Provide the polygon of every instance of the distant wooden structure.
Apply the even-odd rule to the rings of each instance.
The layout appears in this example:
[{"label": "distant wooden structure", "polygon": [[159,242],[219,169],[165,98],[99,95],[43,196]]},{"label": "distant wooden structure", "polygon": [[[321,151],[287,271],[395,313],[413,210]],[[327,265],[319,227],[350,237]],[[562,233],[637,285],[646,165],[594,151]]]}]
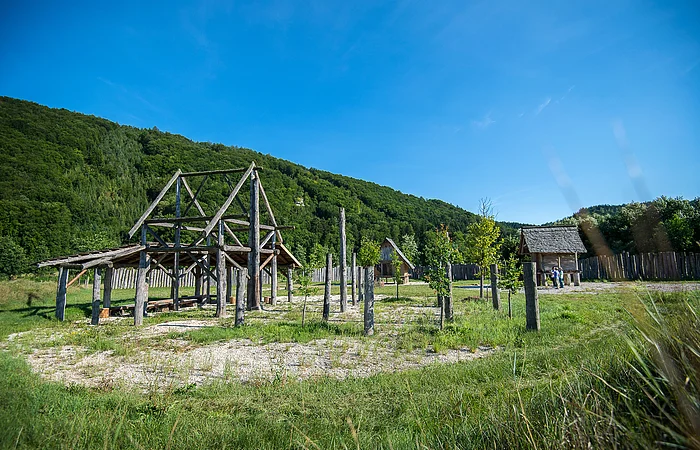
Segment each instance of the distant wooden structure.
[{"label": "distant wooden structure", "polygon": [[[260,168],[253,161],[248,168],[232,169],[185,173],[177,170],[153,202],[146,210],[129,232],[130,238],[140,231],[140,243],[118,248],[51,259],[38,264],[39,267],[58,267],[59,273],[56,305],[56,318],[64,320],[68,271],[94,269],[98,281],[103,270],[105,274],[103,309],[95,308],[95,302],[99,303],[99,280],[93,300],[93,320],[96,313],[104,315],[104,310],[110,308],[113,269],[121,267],[137,267],[135,304],[125,310],[133,309],[135,325],[141,325],[144,310],[167,307],[177,310],[194,298],[199,302],[209,301],[211,285],[215,284],[217,304],[216,317],[226,315],[226,303],[233,301],[234,268],[241,272],[247,267],[247,309],[261,309],[261,274],[265,269],[270,275],[274,292],[278,270],[299,267],[300,263],[284,245],[281,230],[293,228],[278,225],[260,179]],[[222,177],[231,190],[223,203],[214,205],[213,214],[209,216],[198,199],[211,177]],[[171,298],[152,306],[148,301],[148,285],[150,273],[155,267],[166,271],[171,279]],[[186,298],[179,295],[181,279],[192,271],[195,275],[195,295]],[[249,187],[250,196],[245,203],[239,195],[246,183]],[[158,205],[174,186],[174,201]],[[262,197],[265,209],[261,215],[259,202]],[[229,209],[241,209],[234,215]],[[161,217],[151,217],[156,211]],[[124,307],[116,309],[123,313]],[[247,238],[247,245],[241,242]],[[207,207],[212,212],[212,204]]]},{"label": "distant wooden structure", "polygon": [[564,272],[564,282],[568,285],[573,281],[574,285],[580,285],[580,271],[578,261],[578,254],[587,251],[580,237],[576,226],[541,226],[537,227],[521,227],[519,254],[531,256],[532,262],[536,263],[536,279],[538,285],[546,285],[551,275],[551,270],[553,266],[561,267]]},{"label": "distant wooden structure", "polygon": [[410,271],[414,269],[415,267],[406,257],[393,240],[387,237],[382,243],[380,248],[381,254],[379,264],[375,268],[375,279],[388,278],[394,278],[394,268],[392,258],[393,253],[396,252],[401,260],[401,277],[403,280],[403,284],[407,284],[410,276]]}]

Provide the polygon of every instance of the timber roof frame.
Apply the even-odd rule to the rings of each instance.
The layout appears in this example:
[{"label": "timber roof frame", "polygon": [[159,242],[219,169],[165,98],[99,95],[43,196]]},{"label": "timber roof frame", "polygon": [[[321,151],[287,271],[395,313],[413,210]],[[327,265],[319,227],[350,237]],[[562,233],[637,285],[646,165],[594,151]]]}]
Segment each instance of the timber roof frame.
[{"label": "timber roof frame", "polygon": [[519,254],[543,253],[560,254],[566,254],[585,253],[587,250],[582,241],[578,231],[578,227],[574,225],[558,225],[554,226],[526,226],[521,228],[519,250]]}]

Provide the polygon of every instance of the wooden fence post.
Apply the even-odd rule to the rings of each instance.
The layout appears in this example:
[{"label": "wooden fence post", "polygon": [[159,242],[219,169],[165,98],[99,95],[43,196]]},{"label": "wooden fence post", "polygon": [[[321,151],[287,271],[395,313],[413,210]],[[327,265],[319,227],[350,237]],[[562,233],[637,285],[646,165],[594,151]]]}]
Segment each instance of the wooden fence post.
[{"label": "wooden fence post", "polygon": [[512,319],[512,309],[511,296],[511,292],[509,288],[508,293],[508,315],[509,319]]},{"label": "wooden fence post", "polygon": [[92,294],[92,298],[91,325],[99,325],[100,307],[100,292],[101,274],[101,270],[98,266],[94,270],[94,277]]},{"label": "wooden fence post", "polygon": [[339,263],[340,279],[340,309],[341,313],[346,311],[347,307],[347,262],[346,241],[345,218],[345,209],[341,207],[340,212],[339,227],[340,225],[340,253],[339,257],[340,259]]},{"label": "wooden fence post", "polygon": [[540,331],[540,326],[539,307],[536,283],[536,276],[534,264],[531,262],[524,262],[523,266],[524,284],[526,300],[526,329]]},{"label": "wooden fence post", "polygon": [[357,267],[356,262],[356,254],[357,253],[353,252],[351,258],[351,301],[353,306],[356,306],[357,302],[356,289]]},{"label": "wooden fence post", "polygon": [[288,301],[290,304],[293,300],[293,270],[291,264],[287,269],[287,293]]},{"label": "wooden fence post", "polygon": [[143,322],[144,311],[147,305],[148,297],[148,285],[146,281],[146,277],[150,264],[150,258],[145,251],[141,251],[139,267],[137,272],[136,289],[134,315],[134,326],[141,326]]},{"label": "wooden fence post", "polygon": [[328,322],[330,310],[331,294],[332,270],[332,254],[327,252],[326,260],[325,283],[324,297],[323,308],[323,320]]},{"label": "wooden fence post", "polygon": [[448,293],[444,300],[444,305],[445,317],[446,321],[451,322],[453,321],[453,312],[452,289],[452,264],[448,263],[446,269],[446,274],[448,282]]},{"label": "wooden fence post", "polygon": [[60,321],[65,321],[65,314],[67,295],[67,284],[69,272],[69,269],[60,267],[59,270],[58,282],[56,300],[56,307],[55,314],[56,318]]},{"label": "wooden fence post", "polygon": [[497,264],[491,264],[490,269],[491,286],[492,296],[492,302],[494,310],[500,310],[501,306],[500,298],[500,294],[498,288],[498,277],[499,273]]},{"label": "wooden fence post", "polygon": [[106,267],[104,275],[104,289],[102,302],[103,304],[103,308],[111,308],[111,295],[113,286],[114,270],[112,267]]},{"label": "wooden fence post", "polygon": [[246,276],[242,269],[237,269],[236,272],[237,279],[236,290],[236,305],[235,326],[241,326],[244,322],[244,317],[246,306],[245,300],[246,282]]},{"label": "wooden fence post", "polygon": [[364,305],[364,333],[366,336],[370,336],[374,334],[374,267],[370,266],[365,268],[364,273],[365,284]]}]

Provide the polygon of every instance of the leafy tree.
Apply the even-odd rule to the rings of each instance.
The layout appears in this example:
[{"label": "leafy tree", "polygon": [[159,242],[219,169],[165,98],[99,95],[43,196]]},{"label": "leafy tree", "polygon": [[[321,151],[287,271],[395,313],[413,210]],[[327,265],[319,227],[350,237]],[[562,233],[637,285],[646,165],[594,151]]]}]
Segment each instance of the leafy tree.
[{"label": "leafy tree", "polygon": [[380,246],[378,242],[373,240],[366,237],[362,237],[360,249],[357,256],[357,260],[361,267],[373,267],[380,262],[381,254]]},{"label": "leafy tree", "polygon": [[401,243],[401,247],[402,251],[408,260],[414,264],[418,262],[419,252],[417,243],[413,234],[406,234],[402,236]]},{"label": "leafy tree", "polygon": [[0,236],[0,275],[13,278],[20,274],[25,272],[27,268],[27,262],[24,249],[19,245],[9,236]]},{"label": "leafy tree", "polygon": [[[447,276],[447,266],[452,263],[454,259],[458,254],[457,250],[450,238],[447,226],[442,225],[435,231],[428,233],[426,246],[423,253],[429,268],[424,276],[424,278],[432,289],[436,291],[439,305],[441,309],[440,324],[442,330],[444,318],[452,321],[450,291],[450,281]],[[449,302],[446,306],[446,301]]]},{"label": "leafy tree", "polygon": [[500,284],[512,293],[516,293],[523,285],[523,281],[520,280],[521,268],[516,256],[511,254],[509,258],[501,262],[500,278],[499,280]]},{"label": "leafy tree", "polygon": [[297,287],[294,291],[294,295],[300,295],[304,298],[302,310],[302,328],[305,324],[305,320],[307,305],[307,300],[309,295],[316,295],[318,292],[318,288],[312,285],[312,275],[314,270],[320,268],[322,265],[322,259],[313,253],[307,258],[303,247],[298,247],[297,259],[302,263],[302,267],[298,268],[295,272],[295,284]]},{"label": "leafy tree", "polygon": [[495,263],[500,249],[500,244],[498,241],[500,234],[500,230],[496,223],[489,204],[488,200],[481,199],[481,210],[479,219],[468,227],[466,238],[466,250],[467,260],[471,261],[479,266],[480,281],[480,297],[483,298],[484,292],[484,273],[489,265]]}]

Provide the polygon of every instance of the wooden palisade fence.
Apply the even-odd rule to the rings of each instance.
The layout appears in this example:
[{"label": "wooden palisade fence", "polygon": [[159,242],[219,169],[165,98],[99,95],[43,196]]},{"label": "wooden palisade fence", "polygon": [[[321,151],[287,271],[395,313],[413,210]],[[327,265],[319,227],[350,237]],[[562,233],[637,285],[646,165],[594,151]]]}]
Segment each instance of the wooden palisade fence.
[{"label": "wooden palisade fence", "polygon": [[632,254],[626,252],[608,256],[603,255],[586,258],[579,261],[582,279],[587,280],[603,279],[614,280],[696,280],[700,279],[700,254],[696,253],[674,252],[646,253]]}]

